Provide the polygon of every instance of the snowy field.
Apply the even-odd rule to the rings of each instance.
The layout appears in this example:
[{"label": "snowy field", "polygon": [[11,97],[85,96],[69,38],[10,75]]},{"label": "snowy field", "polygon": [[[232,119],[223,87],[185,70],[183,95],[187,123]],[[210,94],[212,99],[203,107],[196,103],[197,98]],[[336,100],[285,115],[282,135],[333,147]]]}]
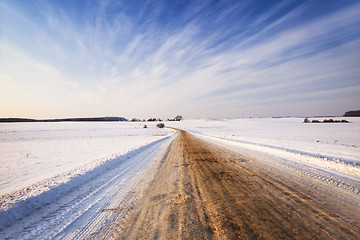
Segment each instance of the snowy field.
[{"label": "snowy field", "polygon": [[[181,129],[187,130],[208,141],[212,142],[240,153],[247,153],[259,159],[271,159],[272,163],[296,171],[324,182],[347,190],[360,195],[360,118],[333,118],[334,120],[341,119],[346,119],[351,123],[303,123],[304,118],[244,118],[242,119],[214,120],[187,120],[180,122],[170,122],[166,124]],[[323,120],[326,118],[313,118],[309,120]]]},{"label": "snowy field", "polygon": [[105,161],[116,157],[165,137],[172,132],[165,129],[159,129],[154,127],[145,129],[143,128],[144,124],[120,122],[61,122],[59,123],[18,123],[0,124],[0,195],[2,195],[31,185],[38,182],[56,176],[59,180],[60,174],[69,177],[75,174],[82,168],[86,169],[95,167]]},{"label": "snowy field", "polygon": [[[159,129],[154,126],[144,129],[144,123],[110,122],[64,122],[60,123],[18,123],[0,124],[0,238],[19,239],[49,238],[60,239],[88,238],[92,233],[100,231],[109,222],[122,217],[127,211],[115,211],[122,205],[121,209],[130,209],[137,197],[135,193],[146,187],[147,183],[154,177],[154,172],[169,146],[176,136],[175,131],[171,129]],[[302,118],[245,118],[224,120],[187,120],[179,122],[165,122],[166,126],[170,126],[190,131],[199,137],[264,163],[264,169],[274,167],[285,174],[297,173],[298,178],[311,178],[310,182],[319,181],[340,188],[356,198],[360,195],[360,118],[346,118],[350,123],[304,123]]]},{"label": "snowy field", "polygon": [[[175,131],[167,129],[160,129],[153,126],[143,128],[144,124],[121,122],[62,122],[58,123],[18,123],[0,124],[0,238],[6,237],[14,239],[31,238],[40,235],[46,238],[62,232],[65,227],[65,223],[73,222],[90,209],[95,208],[97,215],[110,204],[108,199],[113,199],[113,205],[130,197],[129,193],[135,189],[140,189],[151,177],[150,169],[156,158],[169,144],[174,135]],[[82,217],[81,224],[101,217],[95,216],[88,218]],[[50,217],[56,213],[57,217]]]}]

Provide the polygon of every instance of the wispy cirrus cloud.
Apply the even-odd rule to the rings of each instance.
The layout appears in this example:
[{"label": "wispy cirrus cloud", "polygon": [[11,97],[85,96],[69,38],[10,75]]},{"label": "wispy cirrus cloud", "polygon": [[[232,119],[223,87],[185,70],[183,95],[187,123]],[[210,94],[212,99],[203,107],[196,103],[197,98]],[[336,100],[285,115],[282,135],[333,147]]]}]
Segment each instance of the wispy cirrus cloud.
[{"label": "wispy cirrus cloud", "polygon": [[[154,114],[164,117],[171,116],[180,111],[187,117],[208,117],[263,116],[265,112],[274,115],[285,115],[292,110],[291,103],[298,108],[297,115],[316,114],[342,114],[346,102],[350,108],[356,107],[355,99],[360,99],[360,94],[352,90],[359,88],[360,42],[360,31],[355,27],[360,25],[360,4],[348,1],[345,5],[336,1],[331,1],[331,7],[324,10],[319,2],[282,1],[275,4],[265,1],[260,4],[249,2],[237,2],[233,4],[222,2],[141,1],[137,2],[99,1],[85,1],[68,4],[57,2],[37,2],[23,6],[8,1],[0,4],[0,9],[11,17],[11,24],[2,26],[5,34],[0,43],[10,50],[5,53],[6,58],[13,59],[0,72],[12,78],[14,87],[23,83],[13,66],[17,64],[15,59],[31,59],[32,69],[19,66],[29,83],[36,82],[36,76],[50,82],[55,77],[36,67],[45,65],[55,73],[61,81],[75,83],[64,88],[64,92],[74,92],[73,112],[81,112],[88,103],[94,104],[92,108],[83,112],[84,115],[118,115],[148,117]],[[333,97],[344,103],[330,111],[319,112],[319,107],[309,108],[309,98],[317,107]],[[25,23],[28,28],[24,33],[18,32],[11,25],[20,25]],[[28,91],[36,93],[30,86]],[[20,36],[26,36],[25,42]],[[288,107],[280,108],[281,104]]]}]

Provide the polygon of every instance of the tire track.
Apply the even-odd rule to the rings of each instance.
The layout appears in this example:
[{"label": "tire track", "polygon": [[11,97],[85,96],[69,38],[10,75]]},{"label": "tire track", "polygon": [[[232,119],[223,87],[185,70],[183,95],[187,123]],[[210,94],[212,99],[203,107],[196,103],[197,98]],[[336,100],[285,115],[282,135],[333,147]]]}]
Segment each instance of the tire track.
[{"label": "tire track", "polygon": [[108,223],[115,219],[123,218],[137,199],[136,191],[140,189],[145,189],[146,184],[153,178],[153,172],[167,147],[175,137],[171,136],[147,146],[141,151],[137,152],[131,157],[124,156],[119,163],[108,168],[99,174],[95,175],[82,184],[74,187],[68,192],[59,196],[51,201],[45,206],[8,227],[0,232],[0,239],[85,239],[87,238],[92,239],[92,235],[103,230]]},{"label": "tire track", "polygon": [[142,195],[142,199],[126,219],[113,224],[111,228],[118,231],[110,237],[125,239],[330,239],[357,239],[360,234],[360,228],[346,221],[336,213],[315,201],[306,193],[274,178],[256,168],[252,168],[252,160],[246,159],[240,155],[200,140],[186,132],[180,131],[178,137],[171,145],[168,153],[162,161],[154,180]]}]

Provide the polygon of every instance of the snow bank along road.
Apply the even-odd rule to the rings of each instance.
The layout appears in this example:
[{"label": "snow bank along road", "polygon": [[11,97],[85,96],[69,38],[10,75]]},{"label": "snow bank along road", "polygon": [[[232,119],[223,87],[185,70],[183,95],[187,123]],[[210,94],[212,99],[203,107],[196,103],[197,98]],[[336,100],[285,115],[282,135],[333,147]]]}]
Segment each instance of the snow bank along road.
[{"label": "snow bank along road", "polygon": [[93,233],[100,231],[115,219],[122,218],[131,207],[136,199],[135,191],[140,191],[154,176],[154,170],[176,135],[172,135],[154,142],[121,156],[107,161],[103,164],[85,173],[75,176],[69,180],[37,195],[14,202],[9,199],[12,195],[5,195],[0,198],[0,239],[79,239],[90,238]]},{"label": "snow bank along road", "polygon": [[281,166],[265,159],[258,159],[230,151],[200,139],[184,131],[179,131],[178,137],[173,141],[167,153],[162,160],[154,178],[135,206],[124,219],[119,219],[92,237],[101,238],[142,239],[358,239],[360,232],[359,195],[352,191],[327,184],[314,178]]},{"label": "snow bank along road", "polygon": [[54,186],[40,194],[14,201],[10,198],[15,195],[3,195],[0,199],[0,239],[107,239],[112,238],[135,239],[254,239],[258,238],[267,239],[357,239],[360,234],[360,182],[358,177],[326,171],[318,167],[305,163],[245,149],[236,148],[224,140],[179,131],[178,134],[164,138],[121,156],[111,159],[83,174],[76,175],[68,181]]}]

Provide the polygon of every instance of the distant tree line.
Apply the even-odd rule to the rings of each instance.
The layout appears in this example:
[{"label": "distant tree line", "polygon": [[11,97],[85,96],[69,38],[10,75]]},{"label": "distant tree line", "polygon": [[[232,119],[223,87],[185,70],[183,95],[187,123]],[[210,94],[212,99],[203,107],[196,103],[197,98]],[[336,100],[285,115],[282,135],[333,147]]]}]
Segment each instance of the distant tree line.
[{"label": "distant tree line", "polygon": [[[93,121],[97,122],[100,121],[130,121],[126,119],[127,118],[121,117],[91,117],[87,118],[73,118],[53,119],[48,119],[42,120],[23,118],[0,118],[0,123],[13,122],[74,122]],[[159,118],[149,118],[148,120],[135,118],[130,119],[131,122],[147,122],[145,121],[152,122],[162,122],[163,120]],[[173,119],[168,119],[168,121],[179,121],[183,120],[182,116],[178,115]]]},{"label": "distant tree line", "polygon": [[39,120],[30,119],[22,118],[0,118],[0,122],[5,122],[3,123],[8,122],[38,122]]},{"label": "distant tree line", "polygon": [[162,119],[158,118],[149,118],[148,120],[142,119],[143,120],[136,118],[132,118],[131,122],[146,122],[146,121],[150,122],[161,121],[159,122],[163,121]]},{"label": "distant tree line", "polygon": [[179,121],[183,120],[183,117],[179,115],[177,116],[173,119],[168,119],[168,121]]},{"label": "distant tree line", "polygon": [[303,122],[306,123],[350,123],[346,120],[339,120],[327,119],[322,120],[324,121],[317,120],[313,120],[311,121],[307,118],[305,118]]},{"label": "distant tree line", "polygon": [[355,110],[357,111],[349,111],[344,114],[344,117],[360,117],[360,110]]},{"label": "distant tree line", "polygon": [[55,119],[51,119],[41,120],[22,118],[0,118],[0,122],[75,122],[94,121],[127,121],[127,119],[123,117],[91,117],[89,118],[73,118]]},{"label": "distant tree line", "polygon": [[[131,122],[147,122],[145,121],[150,122],[161,122],[164,121],[160,118],[150,118],[146,120],[144,119],[142,120],[137,118],[133,118],[132,117]],[[174,118],[172,119],[167,119],[167,121],[179,121],[183,120],[183,117],[179,115]]]}]

